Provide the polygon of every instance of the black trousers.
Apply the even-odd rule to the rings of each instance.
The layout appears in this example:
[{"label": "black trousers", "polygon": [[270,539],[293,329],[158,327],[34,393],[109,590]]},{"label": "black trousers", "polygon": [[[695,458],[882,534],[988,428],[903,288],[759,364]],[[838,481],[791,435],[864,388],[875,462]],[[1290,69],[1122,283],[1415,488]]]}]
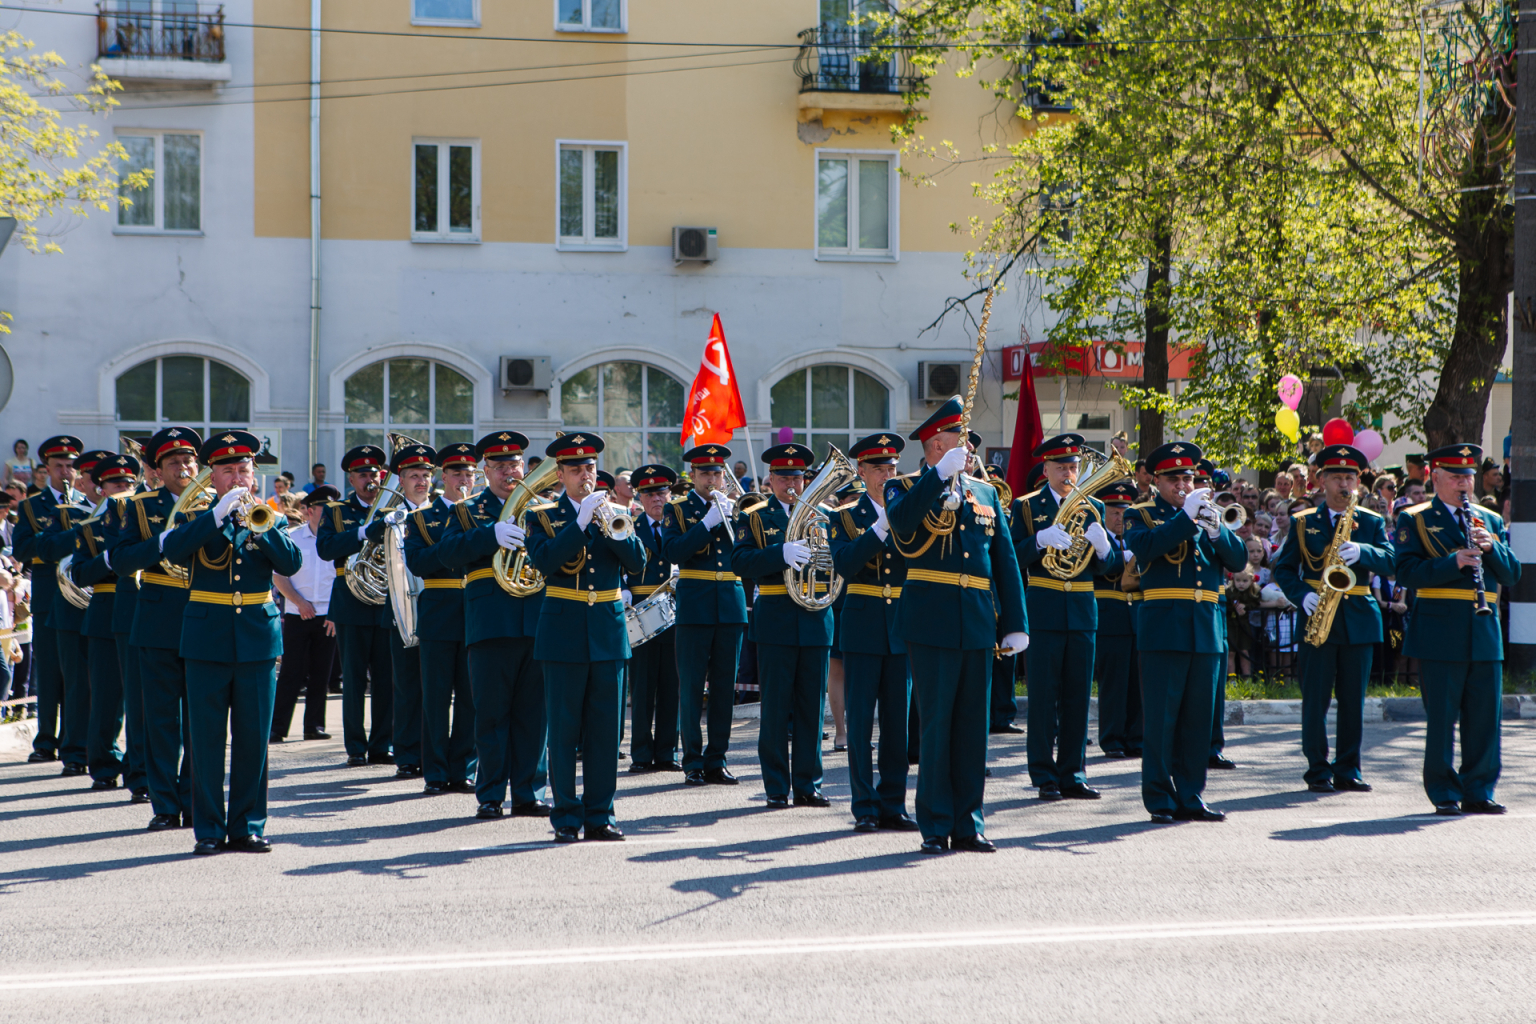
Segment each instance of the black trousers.
[{"label": "black trousers", "polygon": [[[367,757],[376,761],[391,753],[393,729],[393,671],[389,641],[393,626],[382,626],[338,624],[337,629],[343,673],[343,738],[348,757]],[[365,725],[365,709],[372,712]]]},{"label": "black trousers", "polygon": [[282,621],[283,659],[278,679],[272,726],[272,735],[286,738],[299,694],[305,694],[303,729],[305,734],[324,730],[329,683],[336,657],[336,640],[325,632],[326,619],[320,614],[306,621],[296,614],[284,614]]},{"label": "black trousers", "polygon": [[406,648],[397,627],[388,629],[393,681],[393,715],[392,740],[397,766],[421,768],[422,764],[422,727],[423,695],[421,654],[419,646]]},{"label": "black trousers", "polygon": [[650,764],[656,762],[675,762],[679,728],[679,681],[676,656],[676,627],[664,631],[633,651],[629,667],[633,728],[630,751],[634,764]]}]

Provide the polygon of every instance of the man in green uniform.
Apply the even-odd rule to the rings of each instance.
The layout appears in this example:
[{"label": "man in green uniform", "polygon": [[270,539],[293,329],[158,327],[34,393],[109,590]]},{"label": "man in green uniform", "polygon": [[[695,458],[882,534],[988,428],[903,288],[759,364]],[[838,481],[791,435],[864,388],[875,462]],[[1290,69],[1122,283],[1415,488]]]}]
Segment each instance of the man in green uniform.
[{"label": "man in green uniform", "polygon": [[[199,459],[211,469],[215,504],[165,535],[162,550],[168,560],[189,570],[189,595],[183,618],[181,653],[185,660],[192,745],[194,854],[211,855],[226,849],[257,853],[271,852],[264,834],[267,815],[267,755],[276,686],[276,659],[281,653],[281,630],[271,590],[273,574],[292,575],[301,566],[301,555],[281,526],[255,533],[247,525],[245,504],[254,500],[254,457],[261,449],[260,439],[245,430],[220,432],[203,443]],[[227,812],[224,798],[226,729],[229,737],[229,796]]]},{"label": "man in green uniform", "polygon": [[[1304,779],[1313,793],[1328,793],[1338,790],[1369,791],[1372,787],[1362,779],[1360,757],[1363,732],[1364,702],[1375,646],[1384,640],[1380,607],[1371,594],[1370,575],[1392,576],[1396,556],[1382,516],[1358,504],[1351,516],[1351,538],[1339,546],[1338,557],[1355,575],[1353,584],[1339,601],[1331,626],[1320,646],[1304,642],[1299,645],[1299,664],[1302,693],[1302,748],[1309,764]],[[1294,606],[1301,607],[1306,617],[1296,625],[1301,636],[1322,600],[1325,554],[1333,542],[1352,496],[1359,493],[1360,473],[1370,465],[1362,451],[1347,445],[1328,446],[1315,459],[1327,503],[1323,507],[1303,509],[1292,516],[1290,531],[1273,564],[1273,578]],[[1337,751],[1330,765],[1326,718],[1331,701],[1337,708]]]},{"label": "man in green uniform", "polygon": [[[1515,586],[1521,575],[1521,563],[1510,549],[1505,524],[1499,515],[1470,501],[1483,451],[1474,444],[1454,444],[1427,453],[1434,498],[1401,510],[1396,521],[1396,581],[1413,592],[1403,655],[1421,660],[1421,685],[1427,717],[1423,785],[1438,814],[1453,816],[1463,813],[1502,814],[1507,809],[1493,799],[1501,768],[1500,721],[1502,702],[1503,648],[1497,610],[1499,586]],[[1462,757],[1460,773],[1454,766],[1455,729],[1460,720]],[[1485,591],[1479,599],[1479,578]]]},{"label": "man in green uniform", "polygon": [[1094,594],[1098,607],[1098,628],[1095,647],[1095,677],[1098,683],[1099,745],[1106,758],[1141,757],[1143,738],[1143,711],[1135,637],[1135,619],[1140,593],[1133,567],[1134,560],[1124,548],[1125,512],[1136,500],[1138,492],[1134,482],[1122,481],[1106,488],[1098,494],[1105,507],[1105,524],[1115,547],[1126,562],[1123,571],[1099,575],[1094,579]]},{"label": "man in green uniform", "polygon": [[[628,671],[632,704],[631,773],[678,772],[684,770],[676,759],[679,719],[679,683],[677,667],[676,626],[672,625],[633,649]],[[643,513],[636,518],[636,534],[648,554],[641,572],[624,576],[626,603],[642,602],[672,581],[674,568],[662,553],[662,537],[670,488],[677,480],[677,475],[671,468],[651,463],[634,470],[629,480]]]},{"label": "man in green uniform", "polygon": [[[1219,589],[1219,620],[1223,661],[1218,677],[1212,720],[1212,732],[1208,756],[1208,768],[1233,771],[1238,766],[1224,754],[1225,740],[1224,726],[1225,718],[1228,655],[1230,648],[1230,639],[1228,627],[1230,599],[1224,582]],[[1213,489],[1217,469],[1211,460],[1202,458],[1197,462],[1193,487]]]},{"label": "man in green uniform", "polygon": [[1137,615],[1137,643],[1140,653],[1145,719],[1142,791],[1145,805],[1154,823],[1165,824],[1176,820],[1223,821],[1226,815],[1206,806],[1203,796],[1209,761],[1216,688],[1225,668],[1225,638],[1220,616],[1220,588],[1226,571],[1238,571],[1247,563],[1245,546],[1220,520],[1213,509],[1205,518],[1200,515],[1209,503],[1210,489],[1193,487],[1195,468],[1203,453],[1191,442],[1171,442],[1149,453],[1146,464],[1154,475],[1155,497],[1127,512],[1126,545],[1140,567],[1143,601]]},{"label": "man in green uniform", "polygon": [[1028,621],[1019,569],[995,487],[962,474],[969,455],[960,430],[963,406],[958,396],[947,401],[910,436],[923,444],[924,468],[909,490],[892,480],[886,484],[886,511],[895,547],[906,560],[907,572],[899,614],[900,633],[906,645],[922,730],[916,813],[926,854],[941,854],[947,849],[993,852],[996,846],[984,837],[983,801],[991,673],[995,650],[1014,655],[1028,648]]},{"label": "man in green uniform", "polygon": [[[391,656],[393,695],[392,743],[396,766],[395,779],[414,779],[423,777],[422,749],[423,719],[423,671],[419,637],[416,646],[406,647],[398,626],[393,626],[388,630]],[[388,514],[404,518],[433,502],[432,487],[437,451],[429,445],[417,443],[400,446],[390,458],[389,471],[396,479],[401,501]],[[393,624],[393,604],[387,599],[386,603]]]}]

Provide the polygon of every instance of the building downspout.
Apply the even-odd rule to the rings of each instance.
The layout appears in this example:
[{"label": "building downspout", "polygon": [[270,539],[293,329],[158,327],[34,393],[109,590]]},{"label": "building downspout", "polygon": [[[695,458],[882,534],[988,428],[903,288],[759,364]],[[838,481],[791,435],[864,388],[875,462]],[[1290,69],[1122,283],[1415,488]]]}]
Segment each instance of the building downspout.
[{"label": "building downspout", "polygon": [[321,229],[320,134],[320,77],[322,0],[311,0],[310,149],[310,337],[308,418],[309,464],[313,467],[319,460],[318,437],[320,358],[320,251]]}]

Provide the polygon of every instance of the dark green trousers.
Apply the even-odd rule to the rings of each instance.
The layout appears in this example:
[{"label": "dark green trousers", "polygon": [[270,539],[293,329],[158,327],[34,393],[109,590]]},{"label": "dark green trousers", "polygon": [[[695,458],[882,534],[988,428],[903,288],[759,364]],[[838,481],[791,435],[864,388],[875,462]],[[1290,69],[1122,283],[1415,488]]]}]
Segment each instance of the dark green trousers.
[{"label": "dark green trousers", "polygon": [[830,656],[830,647],[780,645],[757,642],[761,711],[758,750],[765,792],[770,797],[820,795],[823,773],[821,753],[822,714]]},{"label": "dark green trousers", "polygon": [[88,637],[90,695],[87,740],[87,765],[93,781],[112,781],[124,774],[123,752],[116,743],[124,725],[124,695],[121,667],[115,641],[111,639]]},{"label": "dark green trousers", "polygon": [[129,644],[129,633],[115,633],[116,647],[123,684],[125,725],[124,784],[130,791],[147,788],[144,698],[138,649]]},{"label": "dark green trousers", "polygon": [[[1373,646],[1326,643],[1319,648],[1302,642],[1298,656],[1302,694],[1302,748],[1308,764],[1304,778],[1307,783],[1361,778],[1360,762],[1365,694],[1372,663]],[[1337,749],[1334,762],[1330,765],[1326,718],[1330,702],[1336,705]]]},{"label": "dark green trousers", "polygon": [[[1468,800],[1492,800],[1501,769],[1502,661],[1453,662],[1422,659],[1421,664],[1421,688],[1427,715],[1426,743],[1423,776],[1426,793],[1434,804]],[[1459,720],[1462,755],[1459,773],[1454,766],[1454,742]]]},{"label": "dark green trousers", "polygon": [[146,779],[150,790],[152,808],[156,814],[192,814],[190,722],[187,706],[186,675],[185,664],[176,650],[151,647],[138,648],[144,697]]},{"label": "dark green trousers", "polygon": [[[276,689],[276,659],[237,663],[185,660],[193,769],[193,824],[195,839],[236,840],[263,834],[267,817],[267,754]],[[228,756],[228,805],[224,793],[226,752]]]},{"label": "dark green trousers", "polygon": [[[855,818],[890,817],[905,813],[908,774],[907,745],[908,710],[911,690],[906,654],[885,655],[844,652],[843,657],[850,785],[852,792],[852,813]],[[875,783],[875,758],[870,748],[878,710],[880,733],[878,756],[879,784]]]},{"label": "dark green trousers", "polygon": [[[390,635],[399,636],[394,627],[337,624],[337,635],[341,659],[343,694],[343,735],[347,757],[365,756],[377,759],[390,753],[393,731],[393,669],[390,653]],[[365,708],[371,712],[371,733],[365,722]]]},{"label": "dark green trousers", "polygon": [[1225,744],[1224,726],[1227,676],[1227,655],[1223,653],[1214,692],[1212,723],[1208,757],[1214,757],[1223,753]]},{"label": "dark green trousers", "polygon": [[479,802],[504,803],[510,793],[514,805],[537,801],[547,781],[546,738],[546,699],[540,663],[533,659],[534,641],[532,637],[486,639],[468,646],[468,662],[473,699],[477,759],[476,790]]},{"label": "dark green trousers", "polygon": [[[594,662],[541,662],[549,720],[549,781],[553,797],[552,828],[595,828],[616,823],[614,800],[616,790],[623,661],[611,660]],[[576,781],[577,748],[581,748],[582,786],[578,793]]]},{"label": "dark green trousers", "polygon": [[679,729],[679,677],[677,663],[677,627],[664,631],[633,650],[628,672],[632,726],[630,752],[633,763],[638,765],[675,762]]},{"label": "dark green trousers", "polygon": [[60,675],[62,679],[61,722],[59,753],[60,760],[67,764],[88,766],[88,743],[90,727],[89,640],[80,632],[68,630],[53,630],[58,650]]},{"label": "dark green trousers", "polygon": [[[707,770],[725,766],[731,731],[737,666],[746,624],[694,625],[675,626],[677,634],[676,647],[680,694],[680,726],[683,748],[683,766],[686,771]],[[701,727],[706,681],[709,695],[707,748]]]},{"label": "dark green trousers", "polygon": [[921,725],[920,764],[915,803],[916,816],[923,838],[955,837],[964,838],[984,832],[983,804],[988,730],[988,703],[993,657],[991,649],[961,650],[908,643],[908,658]]},{"label": "dark green trousers", "polygon": [[36,733],[33,744],[34,753],[53,755],[59,752],[59,733],[63,687],[59,666],[59,650],[55,630],[37,623],[34,617],[32,648],[33,693],[36,699]]},{"label": "dark green trousers", "polygon": [[1095,648],[1095,675],[1098,685],[1098,706],[1100,734],[1099,745],[1106,753],[1118,751],[1134,755],[1142,750],[1144,724],[1141,689],[1136,656],[1135,637],[1125,635],[1097,637]]},{"label": "dark green trousers", "polygon": [[1145,719],[1145,732],[1142,763],[1142,791],[1145,808],[1152,814],[1171,814],[1178,810],[1197,810],[1204,806],[1202,795],[1206,782],[1215,694],[1218,679],[1225,669],[1225,655],[1161,651],[1142,651],[1140,657]]},{"label": "dark green trousers", "polygon": [[1087,631],[1042,630],[1032,633],[1026,655],[1028,670],[1027,754],[1031,781],[1034,786],[1086,784],[1085,760],[1096,635]]},{"label": "dark green trousers", "polygon": [[389,636],[393,681],[393,708],[392,741],[396,766],[422,766],[422,734],[423,684],[420,646],[406,648],[397,628],[389,627]]},{"label": "dark green trousers", "polygon": [[467,647],[459,640],[431,640],[423,638],[420,642],[422,701],[422,761],[424,782],[462,782],[473,777],[476,769],[475,744],[475,706],[470,684]]}]

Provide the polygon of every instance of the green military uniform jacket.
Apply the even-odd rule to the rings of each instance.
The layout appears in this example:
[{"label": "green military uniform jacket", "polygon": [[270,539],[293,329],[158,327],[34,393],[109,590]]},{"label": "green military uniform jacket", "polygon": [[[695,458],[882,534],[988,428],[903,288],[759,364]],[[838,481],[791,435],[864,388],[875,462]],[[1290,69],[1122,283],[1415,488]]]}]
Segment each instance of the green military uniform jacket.
[{"label": "green military uniform jacket", "polygon": [[[348,557],[360,552],[365,544],[356,533],[367,517],[370,507],[354,492],[344,501],[328,503],[317,532],[316,549],[320,557],[333,561],[337,572],[326,617],[330,621],[339,625],[376,626],[391,627],[393,619],[392,609],[388,600],[378,605],[371,605],[359,599],[346,584],[345,568]],[[383,527],[380,520],[375,520],[381,535]]]},{"label": "green military uniform jacket", "polygon": [[1142,601],[1137,611],[1137,647],[1144,652],[1164,651],[1207,654],[1225,654],[1226,636],[1221,600],[1225,571],[1239,572],[1247,563],[1245,546],[1224,524],[1216,540],[1207,536],[1204,529],[1178,507],[1155,495],[1151,501],[1131,507],[1126,513],[1126,547],[1134,554],[1141,573]]},{"label": "green military uniform jacket", "polygon": [[[871,527],[878,518],[875,503],[866,493],[854,503],[833,514],[829,526],[829,539],[835,571],[844,579],[844,603],[840,612],[839,639],[840,651],[857,654],[900,655],[907,651],[899,626],[899,608],[906,577],[905,561],[889,538],[883,541]],[[902,479],[896,483],[904,489],[911,481]]]},{"label": "green military uniform jacket", "polygon": [[78,557],[77,538],[80,523],[87,518],[87,513],[68,507],[60,506],[55,508],[56,528],[47,531],[37,537],[35,551],[50,568],[49,574],[54,577],[55,593],[51,611],[46,622],[51,628],[81,633],[85,630],[86,610],[77,607],[68,600],[57,585],[57,565],[67,557]]},{"label": "green military uniform jacket", "polygon": [[578,505],[565,495],[553,503],[532,508],[528,517],[528,555],[546,580],[545,597],[538,621],[534,654],[535,660],[579,663],[627,660],[631,654],[621,593],[623,572],[637,573],[644,568],[646,553],[637,535],[619,542],[608,537],[594,518],[583,530],[577,523]]},{"label": "green military uniform jacket", "polygon": [[[37,625],[52,626],[52,610],[58,591],[56,567],[59,556],[49,560],[41,553],[40,542],[46,534],[52,534],[63,528],[58,515],[59,503],[50,485],[45,482],[40,492],[27,498],[20,503],[18,519],[12,534],[12,550],[14,559],[31,568],[32,580],[31,608]],[[80,492],[71,490],[65,497],[65,503],[77,503],[86,500]]]},{"label": "green military uniform jacket", "polygon": [[[1330,643],[1353,645],[1377,644],[1383,641],[1383,627],[1379,604],[1370,592],[1370,575],[1392,576],[1394,572],[1395,552],[1382,517],[1374,511],[1357,507],[1350,539],[1360,545],[1360,557],[1353,567],[1357,584],[1341,602],[1327,638]],[[1312,508],[1297,512],[1292,518],[1290,530],[1273,563],[1273,580],[1299,610],[1307,593],[1320,592],[1324,554],[1333,540],[1336,530],[1326,509]]]},{"label": "green military uniform jacket", "polygon": [[108,540],[112,567],[120,577],[137,574],[139,583],[130,632],[130,642],[133,646],[174,650],[180,647],[184,609],[187,603],[188,589],[184,580],[166,573],[159,544],[159,538],[178,500],[164,487],[132,495],[122,506],[117,528]]},{"label": "green military uniform jacket", "polygon": [[[666,560],[662,552],[662,523],[654,524],[644,512],[635,517],[635,532],[646,553],[645,563],[638,573],[624,572],[622,587],[630,591],[634,602],[638,603],[655,592],[657,588],[671,578],[673,565]],[[663,517],[668,513],[663,508]]]},{"label": "green military uniform jacket", "polygon": [[109,566],[108,552],[112,521],[123,500],[119,498],[109,503],[101,521],[95,524],[77,526],[71,531],[75,541],[75,552],[70,568],[71,579],[79,586],[92,588],[91,599],[84,616],[83,632],[85,636],[102,639],[114,639],[118,617],[117,604],[124,591],[131,591],[134,586],[132,575],[121,580]]},{"label": "green military uniform jacket", "polygon": [[1498,612],[1498,587],[1517,584],[1522,566],[1509,547],[1506,527],[1498,513],[1473,505],[1495,543],[1482,558],[1487,601],[1494,614],[1479,617],[1475,612],[1473,569],[1457,567],[1456,551],[1468,547],[1468,540],[1453,512],[1438,498],[1402,510],[1396,520],[1396,581],[1413,591],[1404,646],[1404,656],[1443,661],[1499,661],[1504,658]]},{"label": "green military uniform jacket", "polygon": [[899,629],[905,642],[959,650],[992,649],[1002,636],[1030,629],[1022,579],[996,489],[989,483],[963,476],[965,498],[956,512],[944,510],[942,498],[947,481],[926,465],[917,479],[906,486],[895,479],[886,484],[886,508],[895,548],[905,559],[907,575],[899,608]]},{"label": "green military uniform jacket", "polygon": [[1098,609],[1098,634],[1102,637],[1121,637],[1134,636],[1136,632],[1136,617],[1141,597],[1139,590],[1127,592],[1123,588],[1124,579],[1129,570],[1125,563],[1125,540],[1111,533],[1110,539],[1120,559],[1121,571],[1094,576],[1094,594]]},{"label": "green military uniform jacket", "polygon": [[[1034,630],[1095,632],[1098,628],[1098,603],[1095,598],[1095,575],[1118,574],[1123,568],[1123,556],[1112,543],[1110,555],[1103,560],[1093,553],[1085,570],[1069,580],[1060,580],[1046,570],[1043,560],[1045,552],[1036,543],[1036,534],[1054,522],[1059,506],[1051,488],[1045,486],[1015,500],[1013,504],[1011,534],[1020,567],[1024,573],[1029,620]],[[1090,496],[1091,520],[1104,524],[1104,505]]]},{"label": "green military uniform jacket", "polygon": [[429,504],[415,510],[407,519],[403,546],[407,568],[424,582],[424,588],[417,600],[417,635],[424,639],[463,641],[465,630],[465,571],[461,566],[450,567],[444,564],[439,543],[455,513],[455,505],[438,496]]},{"label": "green military uniform jacket", "polygon": [[663,514],[662,554],[667,561],[680,567],[676,588],[678,625],[746,624],[747,619],[744,589],[732,568],[733,550],[725,523],[708,530],[701,522],[711,504],[691,489],[683,498],[670,502]]},{"label": "green military uniform jacket", "polygon": [[478,494],[455,505],[437,545],[437,555],[445,569],[465,572],[464,615],[466,644],[497,638],[535,638],[544,596],[543,588],[525,599],[507,593],[495,579],[492,563],[495,552],[500,550],[493,530],[504,504],[487,488]]},{"label": "green military uniform jacket", "polygon": [[783,574],[788,567],[782,552],[790,515],[776,497],[771,497],[736,521],[736,543],[730,559],[731,569],[741,577],[757,579],[758,584],[750,626],[750,638],[757,643],[812,647],[821,646],[830,647],[833,639],[834,618],[831,606],[815,611],[802,608],[789,597]]}]

